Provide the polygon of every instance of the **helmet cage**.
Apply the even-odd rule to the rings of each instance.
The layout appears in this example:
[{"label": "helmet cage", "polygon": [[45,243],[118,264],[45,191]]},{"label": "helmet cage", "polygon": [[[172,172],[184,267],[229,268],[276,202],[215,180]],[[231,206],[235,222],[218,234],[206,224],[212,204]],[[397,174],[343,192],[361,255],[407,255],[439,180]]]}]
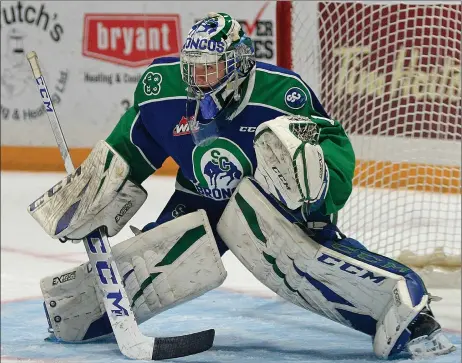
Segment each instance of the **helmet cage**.
[{"label": "helmet cage", "polygon": [[[191,97],[199,100],[203,99],[206,94],[213,93],[219,89],[225,83],[232,82],[236,92],[238,79],[246,77],[255,63],[253,49],[244,43],[243,39],[251,39],[244,36],[239,43],[227,51],[220,53],[213,53],[194,50],[194,51],[183,49],[180,56],[182,80],[188,85],[188,92]],[[239,96],[237,91],[234,96]]]},{"label": "helmet cage", "polygon": [[186,115],[190,128],[190,132],[197,146],[201,146],[213,142],[232,119],[241,102],[242,92],[246,89],[244,83],[250,74],[255,65],[255,53],[251,39],[245,35],[238,22],[232,19],[229,15],[222,13],[209,13],[208,17],[198,22],[193,26],[183,47],[180,54],[180,67],[182,79],[187,85]]}]

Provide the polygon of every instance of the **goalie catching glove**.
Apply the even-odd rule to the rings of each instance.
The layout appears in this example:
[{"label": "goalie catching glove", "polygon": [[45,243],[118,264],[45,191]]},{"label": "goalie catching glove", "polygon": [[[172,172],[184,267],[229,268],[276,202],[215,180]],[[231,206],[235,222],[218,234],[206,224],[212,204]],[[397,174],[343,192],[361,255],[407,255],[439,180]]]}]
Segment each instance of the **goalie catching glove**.
[{"label": "goalie catching glove", "polygon": [[325,162],[322,147],[318,144],[319,132],[318,126],[310,118],[302,116],[281,116],[261,124],[255,132],[254,146],[257,159],[257,167],[254,178],[269,192],[290,209],[294,210],[302,206],[315,209],[323,202],[329,185],[329,171]]},{"label": "goalie catching glove", "polygon": [[106,226],[108,236],[115,236],[139,209],[147,198],[147,192],[140,186],[129,180],[130,167],[122,157],[110,146],[104,141],[99,141],[85,161],[71,174],[66,177],[29,205],[28,210],[33,217],[52,238],[80,240],[101,226]]}]

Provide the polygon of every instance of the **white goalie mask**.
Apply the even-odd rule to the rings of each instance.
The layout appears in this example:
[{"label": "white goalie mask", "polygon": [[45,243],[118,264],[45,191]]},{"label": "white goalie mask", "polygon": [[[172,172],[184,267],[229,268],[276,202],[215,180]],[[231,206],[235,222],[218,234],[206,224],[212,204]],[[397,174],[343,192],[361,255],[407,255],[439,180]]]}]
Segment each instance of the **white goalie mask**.
[{"label": "white goalie mask", "polygon": [[184,44],[180,56],[182,79],[187,85],[188,99],[186,109],[186,114],[194,141],[198,145],[204,145],[210,143],[218,137],[220,132],[232,119],[235,112],[242,100],[242,91],[244,83],[255,65],[255,53],[251,39],[245,35],[239,23],[228,15],[223,13],[209,13],[207,17],[199,21],[192,27]]}]

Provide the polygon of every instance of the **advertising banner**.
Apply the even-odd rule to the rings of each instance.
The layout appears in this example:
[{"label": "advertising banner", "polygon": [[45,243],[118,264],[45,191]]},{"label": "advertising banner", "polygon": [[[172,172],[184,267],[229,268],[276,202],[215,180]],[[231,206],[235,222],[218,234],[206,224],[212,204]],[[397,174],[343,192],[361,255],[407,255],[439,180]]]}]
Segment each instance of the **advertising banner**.
[{"label": "advertising banner", "polygon": [[240,21],[244,29],[255,41],[257,59],[274,63],[276,58],[275,27],[275,2],[259,1],[248,2],[234,1],[213,2],[167,1],[133,1],[127,2],[83,1],[1,1],[1,100],[2,152],[4,146],[27,147],[55,147],[55,142],[26,58],[27,52],[36,50],[69,147],[74,148],[90,148],[100,139],[106,138],[127,108],[131,106],[136,85],[146,67],[158,56],[177,56],[191,25],[211,11],[228,13]]}]

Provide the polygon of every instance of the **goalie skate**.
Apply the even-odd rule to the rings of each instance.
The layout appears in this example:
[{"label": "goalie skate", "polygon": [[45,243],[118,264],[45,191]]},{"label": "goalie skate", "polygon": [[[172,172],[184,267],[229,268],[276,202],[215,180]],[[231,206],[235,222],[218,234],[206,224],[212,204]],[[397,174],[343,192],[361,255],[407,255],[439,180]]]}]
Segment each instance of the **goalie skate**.
[{"label": "goalie skate", "polygon": [[444,334],[439,323],[434,318],[433,314],[430,309],[424,308],[414,321],[410,325],[408,328],[411,332],[410,340],[407,345],[407,349],[411,354],[413,358],[424,358],[447,354],[456,350],[455,347]]}]

